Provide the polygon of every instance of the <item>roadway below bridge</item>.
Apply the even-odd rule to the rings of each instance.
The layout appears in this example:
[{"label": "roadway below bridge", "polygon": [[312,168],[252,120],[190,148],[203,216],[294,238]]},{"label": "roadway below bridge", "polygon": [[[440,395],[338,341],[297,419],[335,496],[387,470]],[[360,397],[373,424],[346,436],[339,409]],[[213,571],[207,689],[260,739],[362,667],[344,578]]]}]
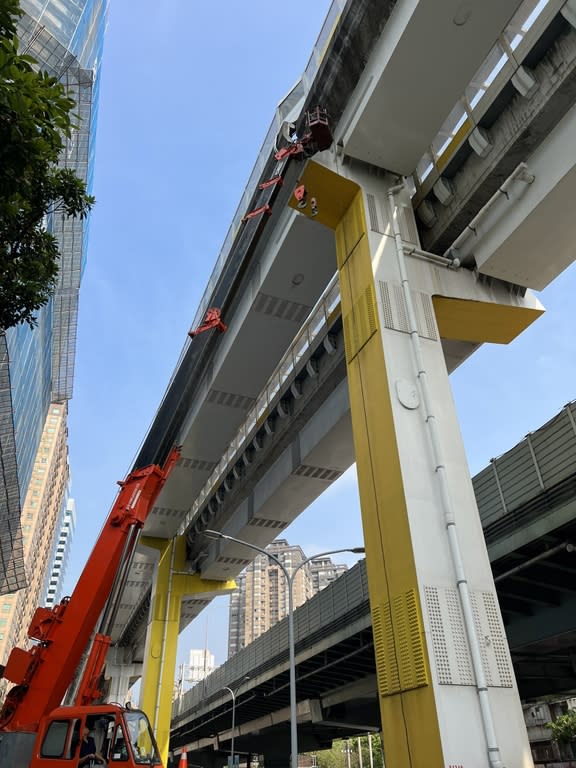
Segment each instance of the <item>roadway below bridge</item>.
[{"label": "roadway below bridge", "polygon": [[[296,665],[299,746],[301,752],[328,748],[335,739],[381,730],[375,657],[365,564],[363,560],[329,586],[295,611]],[[220,765],[231,744],[231,699],[223,685],[236,691],[235,722],[235,751],[273,757],[289,751],[289,699],[287,627],[285,619],[234,656],[174,704],[170,748],[176,751],[183,747],[194,754],[192,760],[205,766]],[[492,561],[499,598],[504,609],[505,629],[521,694],[525,700],[553,694],[573,694],[576,690],[576,554],[566,542],[576,537],[576,521],[554,532],[560,542],[541,550],[537,557],[522,547]],[[433,595],[427,594],[427,610],[438,610],[442,616],[431,639],[436,654],[459,642],[453,631],[448,594]],[[499,665],[499,649],[506,640],[493,626],[486,635],[485,662],[490,686],[507,685]],[[470,662],[454,655],[444,672],[448,684],[463,672],[456,667]],[[550,574],[562,574],[563,579],[550,578]],[[549,533],[544,539],[552,545]],[[576,485],[576,474],[569,481]]]}]

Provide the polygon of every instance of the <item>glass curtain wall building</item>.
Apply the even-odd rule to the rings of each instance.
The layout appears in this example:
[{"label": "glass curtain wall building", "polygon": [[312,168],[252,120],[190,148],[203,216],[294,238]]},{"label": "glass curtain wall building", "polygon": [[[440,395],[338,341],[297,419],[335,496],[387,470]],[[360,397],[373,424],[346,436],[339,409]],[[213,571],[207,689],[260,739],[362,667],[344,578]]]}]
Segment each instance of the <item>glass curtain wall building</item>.
[{"label": "glass curtain wall building", "polygon": [[[32,331],[26,324],[10,329],[0,337],[0,595],[26,586],[26,572],[23,555],[20,517],[22,501],[26,493],[50,403],[65,403],[72,396],[79,288],[86,261],[88,230],[88,221],[71,220],[57,214],[49,218],[48,226],[60,240],[61,264],[58,287],[51,301],[37,314],[38,326]],[[33,56],[42,68],[61,81],[76,104],[76,128],[68,140],[60,161],[63,166],[73,168],[92,190],[100,66],[109,0],[20,0],[24,13],[18,25],[21,51]]]}]

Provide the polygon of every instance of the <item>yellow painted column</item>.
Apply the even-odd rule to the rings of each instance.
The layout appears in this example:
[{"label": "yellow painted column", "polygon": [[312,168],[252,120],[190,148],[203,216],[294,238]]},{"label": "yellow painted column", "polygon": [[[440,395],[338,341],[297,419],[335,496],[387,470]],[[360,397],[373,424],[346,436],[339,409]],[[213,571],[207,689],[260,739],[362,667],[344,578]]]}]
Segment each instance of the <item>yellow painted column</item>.
[{"label": "yellow painted column", "polygon": [[[470,272],[455,275],[427,261],[409,265],[412,297],[419,308],[419,335],[439,441],[446,457],[446,465],[436,466],[421,389],[423,373],[416,364],[387,193],[392,181],[372,175],[365,168],[347,169],[345,176],[311,161],[300,178],[319,205],[316,220],[335,230],[348,382],[365,546],[385,758],[388,768],[485,768],[490,764],[486,737],[459,598],[459,588],[447,533],[446,504],[436,478],[444,473],[457,518],[489,685],[498,739],[507,768],[525,768],[531,759],[520,705],[448,379],[441,339],[508,343],[542,312],[536,301],[509,299],[505,290],[483,293]],[[403,216],[414,216],[408,202]]]},{"label": "yellow painted column", "polygon": [[430,680],[430,669],[426,639],[423,631],[418,583],[410,532],[388,382],[378,320],[370,250],[366,229],[362,192],[358,191],[336,229],[336,235],[349,390],[364,534],[380,701],[387,766],[424,766],[441,768],[443,759],[436,706]]},{"label": "yellow painted column", "polygon": [[182,599],[185,595],[211,596],[232,591],[235,587],[235,581],[222,582],[202,579],[198,574],[184,574],[186,551],[186,543],[184,535],[170,540],[142,537],[139,543],[158,550],[160,554],[152,592],[152,601],[146,639],[144,666],[139,706],[148,714],[160,751],[162,760],[166,766],[169,744],[171,716]]}]

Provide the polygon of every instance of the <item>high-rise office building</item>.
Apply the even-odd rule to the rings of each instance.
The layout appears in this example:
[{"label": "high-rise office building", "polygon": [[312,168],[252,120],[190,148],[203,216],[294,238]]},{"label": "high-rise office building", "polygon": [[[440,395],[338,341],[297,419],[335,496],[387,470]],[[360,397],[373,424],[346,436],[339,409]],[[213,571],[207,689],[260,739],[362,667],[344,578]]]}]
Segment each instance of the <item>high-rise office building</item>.
[{"label": "high-rise office building", "polygon": [[[40,440],[51,404],[63,406],[72,395],[79,286],[85,264],[88,221],[73,220],[56,213],[48,217],[47,226],[58,237],[61,254],[58,285],[54,296],[37,314],[37,327],[32,330],[25,324],[9,329],[0,339],[0,595],[13,592],[26,586],[27,580],[21,515],[23,502],[29,488]],[[20,51],[34,57],[41,68],[57,78],[76,102],[75,111],[77,127],[68,139],[60,161],[63,166],[71,168],[92,187],[95,135],[101,54],[109,0],[20,0],[24,13],[18,24]]]},{"label": "high-rise office building", "polygon": [[[287,615],[288,598],[286,578],[277,564],[262,553],[256,557],[252,564],[236,578],[237,588],[231,595],[229,613],[228,653],[229,657],[250,643]],[[292,594],[294,608],[298,607],[348,569],[346,565],[334,565],[329,558],[316,558],[299,569],[294,578]],[[278,539],[266,547],[267,551],[276,556],[290,575],[307,558],[299,545],[291,546],[285,539]]]},{"label": "high-rise office building", "polygon": [[34,567],[29,570],[29,587],[12,594],[0,596],[0,662],[5,663],[12,646],[28,648],[30,644],[27,633],[35,608],[43,602],[46,575],[50,565],[52,553],[52,544],[61,514],[61,500],[65,492],[69,477],[67,455],[66,405],[51,405],[32,469],[30,484],[23,504],[22,523],[24,557],[27,562],[34,562]]},{"label": "high-rise office building", "polygon": [[42,603],[47,607],[52,607],[60,602],[63,595],[63,588],[69,556],[71,542],[75,529],[76,519],[75,500],[69,496],[69,490],[67,490],[62,507],[60,518],[56,526],[56,535],[51,560],[51,564],[49,568]]}]

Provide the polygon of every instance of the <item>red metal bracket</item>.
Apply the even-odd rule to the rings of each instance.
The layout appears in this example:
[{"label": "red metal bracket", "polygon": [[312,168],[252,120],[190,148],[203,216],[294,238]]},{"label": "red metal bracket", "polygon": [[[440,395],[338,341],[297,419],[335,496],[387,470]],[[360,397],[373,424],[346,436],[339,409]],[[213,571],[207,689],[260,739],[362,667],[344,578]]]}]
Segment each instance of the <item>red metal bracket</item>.
[{"label": "red metal bracket", "polygon": [[298,208],[305,208],[307,204],[307,191],[305,185],[299,184],[295,189],[293,194],[297,202]]},{"label": "red metal bracket", "polygon": [[298,142],[287,147],[281,149],[274,154],[274,158],[278,161],[280,161],[292,156],[295,157],[303,157],[304,153],[304,147],[302,142]]},{"label": "red metal bracket", "polygon": [[221,332],[225,332],[227,329],[227,325],[222,322],[221,317],[221,310],[217,308],[209,308],[206,313],[203,323],[197,328],[188,332],[188,335],[192,338],[205,331],[215,328]]},{"label": "red metal bracket", "polygon": [[270,215],[272,212],[270,205],[266,204],[250,212],[243,217],[242,221],[246,221],[250,219],[258,216],[262,214],[262,213],[266,213]]},{"label": "red metal bracket", "polygon": [[277,184],[282,186],[283,180],[281,176],[276,176],[266,181],[261,183],[257,186],[261,191]]}]

